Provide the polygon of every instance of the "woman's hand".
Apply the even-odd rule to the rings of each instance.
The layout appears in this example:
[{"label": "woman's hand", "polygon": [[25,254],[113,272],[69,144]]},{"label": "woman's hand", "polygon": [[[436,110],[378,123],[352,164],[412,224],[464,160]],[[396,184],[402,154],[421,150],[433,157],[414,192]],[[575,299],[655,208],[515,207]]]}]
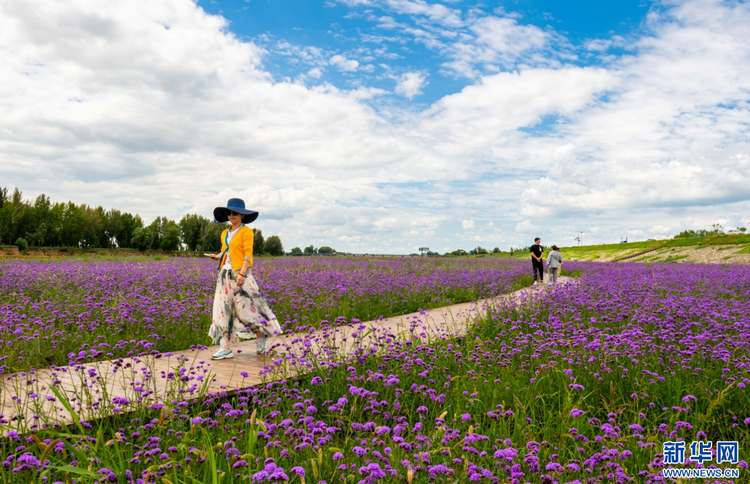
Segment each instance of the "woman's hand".
[{"label": "woman's hand", "polygon": [[243,286],[246,279],[246,276],[240,273],[238,273],[237,278],[237,282],[239,286]]}]

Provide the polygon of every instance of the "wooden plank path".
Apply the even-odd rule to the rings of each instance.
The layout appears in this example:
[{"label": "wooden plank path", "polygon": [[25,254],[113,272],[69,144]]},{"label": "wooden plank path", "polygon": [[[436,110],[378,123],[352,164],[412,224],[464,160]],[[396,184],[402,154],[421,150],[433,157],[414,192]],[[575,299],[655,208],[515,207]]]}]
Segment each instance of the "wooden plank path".
[{"label": "wooden plank path", "polygon": [[[219,347],[195,349],[157,355],[90,362],[77,366],[51,368],[8,375],[0,384],[0,422],[4,419],[10,422],[0,425],[0,436],[11,430],[22,432],[34,431],[45,425],[66,425],[74,422],[71,412],[60,400],[60,396],[69,401],[77,416],[84,421],[119,413],[126,413],[140,406],[172,405],[211,393],[221,394],[297,375],[306,371],[305,358],[322,351],[339,360],[360,351],[372,351],[363,347],[363,334],[386,335],[392,338],[403,338],[414,331],[420,339],[426,340],[444,335],[463,333],[471,320],[484,314],[489,306],[506,302],[526,303],[548,286],[537,285],[494,298],[459,304],[388,318],[334,327],[303,334],[285,334],[268,339],[266,355],[256,355],[254,339],[231,346],[235,355],[233,359],[213,361],[210,357]],[[559,284],[570,283],[573,279],[560,275]]]}]

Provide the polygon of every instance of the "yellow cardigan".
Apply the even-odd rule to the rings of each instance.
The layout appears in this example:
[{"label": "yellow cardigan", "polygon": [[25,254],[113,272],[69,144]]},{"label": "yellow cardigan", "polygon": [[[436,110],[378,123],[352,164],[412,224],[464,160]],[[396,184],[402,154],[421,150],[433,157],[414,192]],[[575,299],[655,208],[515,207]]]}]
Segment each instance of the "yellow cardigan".
[{"label": "yellow cardigan", "polygon": [[[253,267],[253,254],[254,232],[251,228],[243,225],[230,241],[229,246],[229,253],[231,257],[233,270],[238,270],[242,268],[245,256],[249,256],[249,267]],[[221,238],[222,246],[221,251],[223,254],[226,249],[226,235],[229,229],[222,231]],[[227,257],[225,254],[220,261],[219,267],[223,266]]]}]

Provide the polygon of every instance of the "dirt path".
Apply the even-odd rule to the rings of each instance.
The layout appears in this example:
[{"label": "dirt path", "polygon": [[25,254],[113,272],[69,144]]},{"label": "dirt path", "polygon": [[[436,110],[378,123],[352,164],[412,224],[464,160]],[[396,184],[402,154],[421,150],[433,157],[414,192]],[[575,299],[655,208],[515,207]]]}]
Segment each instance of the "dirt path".
[{"label": "dirt path", "polygon": [[[335,352],[342,356],[369,349],[362,348],[362,339],[353,336],[369,332],[401,338],[413,331],[423,339],[449,334],[462,334],[470,321],[485,314],[489,306],[511,300],[522,303],[553,287],[538,285],[495,298],[459,304],[388,318],[316,331],[307,335],[287,334],[271,338],[267,344],[271,355],[260,356],[255,353],[255,341],[247,341],[232,346],[236,357],[226,360],[212,361],[211,356],[218,348],[193,349],[154,356],[93,362],[75,367],[58,367],[14,374],[5,377],[0,386],[0,419],[8,420],[9,424],[0,424],[0,436],[12,429],[21,431],[36,430],[46,421],[50,424],[68,424],[74,422],[71,413],[59,400],[62,394],[83,421],[132,410],[137,406],[174,404],[194,398],[201,394],[229,392],[306,372],[303,359],[310,351],[311,342],[328,352]],[[559,276],[559,285],[571,284],[572,278]]]}]

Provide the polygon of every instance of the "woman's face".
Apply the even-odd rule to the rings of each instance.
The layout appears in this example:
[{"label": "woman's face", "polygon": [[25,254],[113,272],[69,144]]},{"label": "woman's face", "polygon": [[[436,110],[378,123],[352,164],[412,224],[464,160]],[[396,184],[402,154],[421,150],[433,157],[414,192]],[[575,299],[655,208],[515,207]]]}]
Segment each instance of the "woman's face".
[{"label": "woman's face", "polygon": [[241,222],[242,218],[242,214],[237,213],[232,211],[228,211],[228,218],[230,222],[234,225]]}]

